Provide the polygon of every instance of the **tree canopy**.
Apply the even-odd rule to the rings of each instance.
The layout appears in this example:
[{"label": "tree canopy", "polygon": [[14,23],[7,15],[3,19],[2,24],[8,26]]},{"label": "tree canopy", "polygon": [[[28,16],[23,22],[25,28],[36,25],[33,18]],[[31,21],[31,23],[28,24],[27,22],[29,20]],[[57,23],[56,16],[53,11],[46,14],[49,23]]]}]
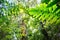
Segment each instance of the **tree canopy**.
[{"label": "tree canopy", "polygon": [[0,40],[60,40],[60,0],[0,0]]}]

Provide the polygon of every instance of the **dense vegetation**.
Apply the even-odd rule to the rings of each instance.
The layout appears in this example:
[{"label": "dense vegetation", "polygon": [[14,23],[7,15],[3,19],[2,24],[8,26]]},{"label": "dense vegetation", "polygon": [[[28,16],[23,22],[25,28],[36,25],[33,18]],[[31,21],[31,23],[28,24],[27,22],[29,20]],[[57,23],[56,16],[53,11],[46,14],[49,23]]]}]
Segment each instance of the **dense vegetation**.
[{"label": "dense vegetation", "polygon": [[60,0],[0,0],[0,40],[60,40]]}]

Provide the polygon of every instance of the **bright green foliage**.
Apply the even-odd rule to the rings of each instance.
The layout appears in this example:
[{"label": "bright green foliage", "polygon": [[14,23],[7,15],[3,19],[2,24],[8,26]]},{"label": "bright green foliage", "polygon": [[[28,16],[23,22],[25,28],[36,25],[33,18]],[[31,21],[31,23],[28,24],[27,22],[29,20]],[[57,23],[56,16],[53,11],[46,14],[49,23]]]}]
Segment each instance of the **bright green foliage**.
[{"label": "bright green foliage", "polygon": [[60,9],[56,9],[58,8],[56,5],[56,4],[49,8],[48,7],[47,8],[48,4],[42,3],[43,4],[39,4],[41,5],[34,8],[32,8],[29,10],[29,14],[32,15],[34,15],[32,16],[42,21],[43,22],[47,21],[46,22],[46,24],[54,24],[55,25],[60,23],[60,21],[57,20],[60,20],[60,15],[59,17],[60,13],[59,14],[60,10]]}]

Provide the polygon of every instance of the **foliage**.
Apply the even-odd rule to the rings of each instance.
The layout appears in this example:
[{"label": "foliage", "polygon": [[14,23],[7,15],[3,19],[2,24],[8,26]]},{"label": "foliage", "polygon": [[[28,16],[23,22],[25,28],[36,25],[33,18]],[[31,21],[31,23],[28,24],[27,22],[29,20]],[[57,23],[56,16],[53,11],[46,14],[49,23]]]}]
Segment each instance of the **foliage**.
[{"label": "foliage", "polygon": [[[48,36],[43,34],[47,32],[49,38],[48,40],[54,40],[59,40],[59,36],[57,35],[60,35],[59,33],[60,33],[59,29],[60,31],[60,24],[59,26],[60,22],[60,1],[58,0],[41,0],[41,4],[40,2],[39,6],[37,0],[32,0],[34,1],[28,0],[13,0],[12,2],[7,0],[0,0],[0,40],[22,40],[22,38],[25,40],[47,40],[46,38]],[[46,32],[44,32],[45,30]],[[41,22],[43,23],[40,23]]]},{"label": "foliage", "polygon": [[[41,20],[43,22],[46,21],[47,24],[55,24],[56,25],[56,24],[59,24],[60,22],[58,20],[60,20],[59,18],[60,16],[59,16],[60,14],[59,13],[60,11],[59,11],[60,9],[56,6],[56,4],[54,5],[53,4],[51,5],[52,7],[48,8],[48,7],[50,4],[41,3],[40,6],[38,6],[34,8],[30,8],[29,13],[30,15],[33,15],[33,17],[37,18],[38,19]],[[53,5],[53,6],[52,5]],[[57,9],[58,8],[58,9]]]}]

